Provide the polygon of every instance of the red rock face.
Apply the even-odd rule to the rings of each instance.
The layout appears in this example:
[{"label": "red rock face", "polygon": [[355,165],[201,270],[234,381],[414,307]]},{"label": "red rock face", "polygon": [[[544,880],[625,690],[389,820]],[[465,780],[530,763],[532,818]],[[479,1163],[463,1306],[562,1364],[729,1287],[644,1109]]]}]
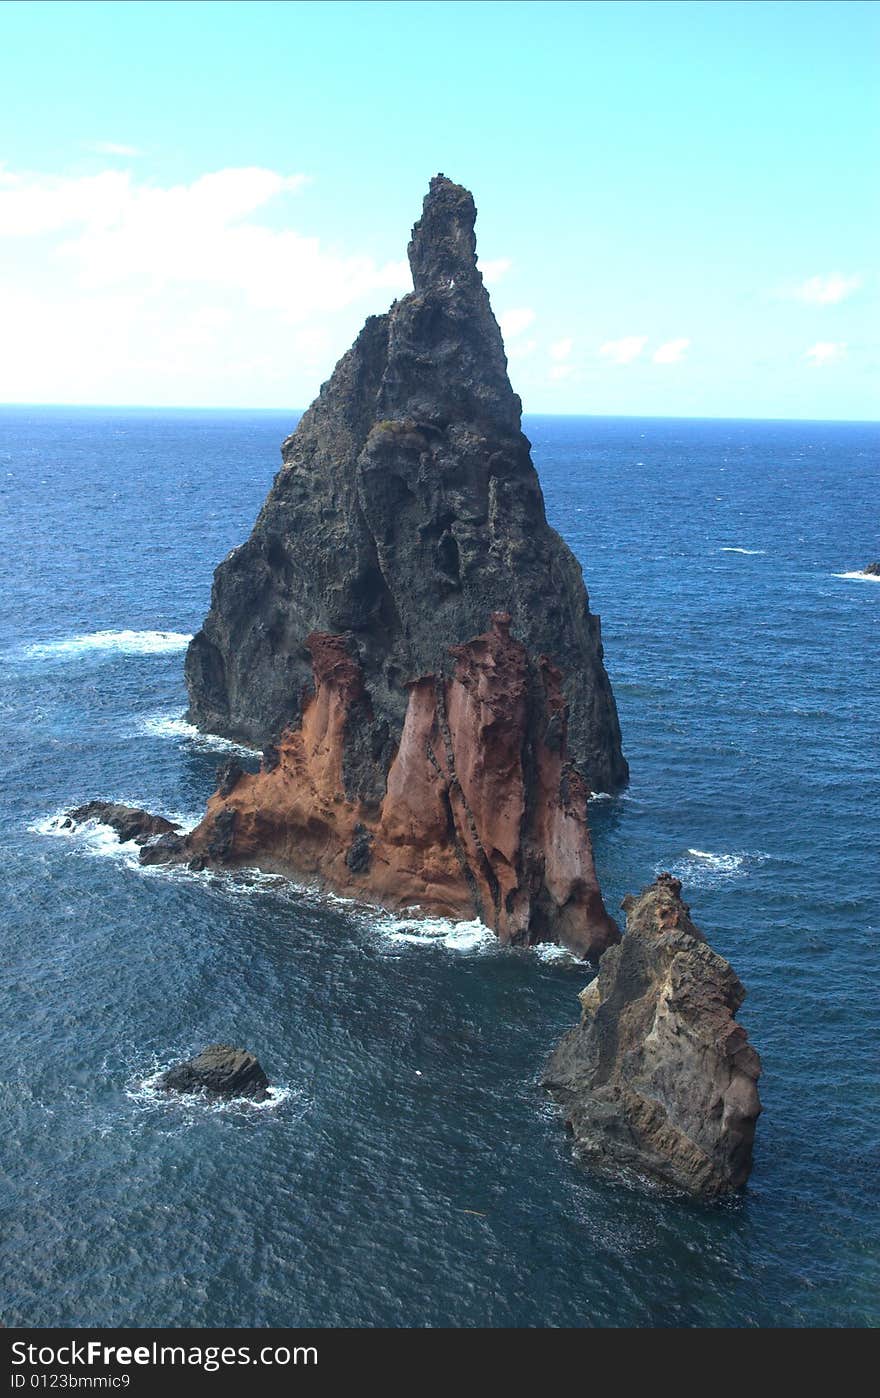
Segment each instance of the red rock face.
[{"label": "red rock face", "polygon": [[494,613],[491,631],[451,650],[452,674],[423,676],[413,683],[399,745],[388,772],[386,793],[378,811],[345,795],[344,754],[349,725],[370,708],[361,670],[342,637],[315,632],[308,638],[316,690],[304,706],[301,728],[283,734],[274,769],[240,777],[229,795],[212,797],[204,820],[187,840],[188,852],[231,864],[255,865],[313,879],[334,890],[394,909],[417,908],[426,913],[461,918],[479,917],[506,942],[527,944],[542,940],[559,942],[581,955],[597,955],[620,936],[604,908],[591,855],[585,781],[566,760],[565,712],[559,671],[543,657],[531,664],[525,648],[510,635],[510,616]]}]

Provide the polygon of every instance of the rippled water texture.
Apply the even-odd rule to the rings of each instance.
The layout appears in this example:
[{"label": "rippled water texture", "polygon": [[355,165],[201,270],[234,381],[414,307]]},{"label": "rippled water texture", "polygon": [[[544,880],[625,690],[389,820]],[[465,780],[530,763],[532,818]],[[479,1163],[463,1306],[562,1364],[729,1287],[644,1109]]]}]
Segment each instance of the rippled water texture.
[{"label": "rippled water texture", "polygon": [[[0,412],[0,711],[3,721],[3,830],[0,1272],[7,1324],[873,1325],[879,1320],[877,1215],[878,731],[875,678],[880,589],[852,575],[879,554],[877,432],[872,426],[583,419],[527,419],[551,519],[581,558],[604,637],[634,781],[623,798],[592,803],[598,865],[610,908],[665,867],[681,875],[696,918],[750,989],[742,1017],[765,1062],[753,1183],[741,1199],[707,1208],[636,1185],[596,1180],[571,1164],[567,1136],[535,1084],[547,1051],[576,1017],[585,971],[563,954],[503,951],[479,925],[419,924],[311,896],[273,879],[143,870],[98,826],[73,839],[57,830],[54,813],[94,796],[127,800],[193,820],[211,789],[220,746],[184,723],[183,648],[207,609],[212,568],[250,529],[292,419],[279,414],[7,409]],[[263,1108],[163,1100],[150,1083],[164,1063],[220,1038],[257,1052],[278,1091]]]}]

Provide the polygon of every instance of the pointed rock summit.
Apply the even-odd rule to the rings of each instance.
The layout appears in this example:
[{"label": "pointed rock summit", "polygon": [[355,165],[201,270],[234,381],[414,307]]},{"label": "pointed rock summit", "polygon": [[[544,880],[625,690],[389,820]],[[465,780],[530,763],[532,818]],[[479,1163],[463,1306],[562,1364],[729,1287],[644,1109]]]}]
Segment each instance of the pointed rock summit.
[{"label": "pointed rock summit", "polygon": [[619,934],[603,908],[593,868],[586,809],[590,789],[616,792],[628,779],[614,700],[603,662],[599,619],[591,613],[578,562],[546,520],[541,489],[520,424],[522,404],[510,385],[502,338],[476,263],[474,200],[469,192],[440,174],[433,179],[408,249],[415,290],[367,323],[282,448],[283,464],[250,536],[216,570],[210,612],[186,654],[190,717],[201,729],[265,746],[262,772],[225,781],[185,851],[196,858],[282,868],[389,905],[481,917],[510,941],[560,940],[584,953],[600,949]]}]

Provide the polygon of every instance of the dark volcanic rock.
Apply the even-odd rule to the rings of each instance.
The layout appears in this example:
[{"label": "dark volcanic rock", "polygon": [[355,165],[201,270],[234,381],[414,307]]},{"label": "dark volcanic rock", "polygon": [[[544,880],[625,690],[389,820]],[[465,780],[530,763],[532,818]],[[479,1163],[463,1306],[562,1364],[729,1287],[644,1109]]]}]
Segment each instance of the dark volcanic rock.
[{"label": "dark volcanic rock", "polygon": [[186,836],[170,832],[161,835],[156,839],[144,844],[140,852],[139,859],[142,864],[152,865],[181,862],[188,858]]},{"label": "dark volcanic rock", "polygon": [[173,835],[179,830],[178,826],[161,816],[155,816],[144,810],[106,801],[94,800],[69,812],[67,818],[72,824],[80,824],[94,819],[111,827],[123,843],[132,841],[142,845],[157,836]]},{"label": "dark volcanic rock", "polygon": [[280,758],[279,747],[275,743],[266,745],[262,753],[261,767],[264,772],[270,773],[276,769],[279,764]]},{"label": "dark volcanic rock", "polygon": [[243,770],[239,763],[230,757],[218,768],[216,774],[218,786],[218,790],[223,797],[231,794],[243,774]]},{"label": "dark volcanic rock", "polygon": [[582,1022],[562,1039],[546,1067],[543,1084],[564,1107],[577,1158],[594,1166],[615,1170],[623,1166],[702,1196],[715,1196],[741,1187],[750,1174],[755,1125],[761,1108],[756,1085],[761,1062],[734,1017],[746,993],[727,961],[711,950],[680,897],[681,883],[664,873],[648,889],[624,901],[628,927],[621,943],[602,955],[597,978],[581,993]]},{"label": "dark volcanic rock", "polygon": [[863,571],[866,574],[870,576],[880,576],[880,561],[875,561],[866,565]]},{"label": "dark volcanic rock", "polygon": [[232,853],[237,814],[236,809],[224,808],[217,815],[212,823],[205,848],[207,854],[211,860],[217,863],[224,863],[228,861]]},{"label": "dark volcanic rock", "polygon": [[558,668],[568,712],[569,759],[594,790],[618,791],[628,779],[614,701],[603,663],[599,618],[591,614],[579,566],[567,546],[547,524],[540,487],[520,425],[521,405],[508,380],[504,345],[475,261],[474,202],[467,190],[437,175],[408,248],[415,289],[383,315],[371,318],[282,449],[283,464],[248,541],[233,551],[216,571],[210,612],[186,654],[191,719],[201,728],[264,746],[298,725],[314,680],[306,639],[315,632],[338,637],[359,669],[363,687],[345,734],[345,796],[378,806],[401,734],[414,680],[449,671],[449,649],[484,632],[491,611],[510,612],[514,632],[532,656],[543,654]]},{"label": "dark volcanic rock", "polygon": [[372,834],[362,824],[358,823],[354,826],[353,838],[345,857],[346,864],[350,871],[355,874],[364,873],[369,869],[372,856],[371,852]]},{"label": "dark volcanic rock", "polygon": [[224,1045],[211,1045],[193,1058],[170,1069],[161,1076],[160,1085],[165,1090],[189,1094],[203,1091],[213,1095],[228,1097],[245,1097],[262,1102],[268,1097],[269,1080],[257,1059],[249,1052]]}]

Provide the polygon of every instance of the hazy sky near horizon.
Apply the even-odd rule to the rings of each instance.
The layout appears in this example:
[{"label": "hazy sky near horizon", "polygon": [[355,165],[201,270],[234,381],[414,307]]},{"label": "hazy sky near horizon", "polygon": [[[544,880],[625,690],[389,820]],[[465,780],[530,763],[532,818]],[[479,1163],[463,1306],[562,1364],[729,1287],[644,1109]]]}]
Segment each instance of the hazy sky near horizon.
[{"label": "hazy sky near horizon", "polygon": [[0,401],[304,408],[368,316],[411,288],[404,251],[430,177],[439,170],[474,190],[480,262],[505,336],[513,384],[532,412],[877,419],[880,375],[880,81],[880,8],[869,3],[509,2],[377,3],[46,3],[0,4]]}]

